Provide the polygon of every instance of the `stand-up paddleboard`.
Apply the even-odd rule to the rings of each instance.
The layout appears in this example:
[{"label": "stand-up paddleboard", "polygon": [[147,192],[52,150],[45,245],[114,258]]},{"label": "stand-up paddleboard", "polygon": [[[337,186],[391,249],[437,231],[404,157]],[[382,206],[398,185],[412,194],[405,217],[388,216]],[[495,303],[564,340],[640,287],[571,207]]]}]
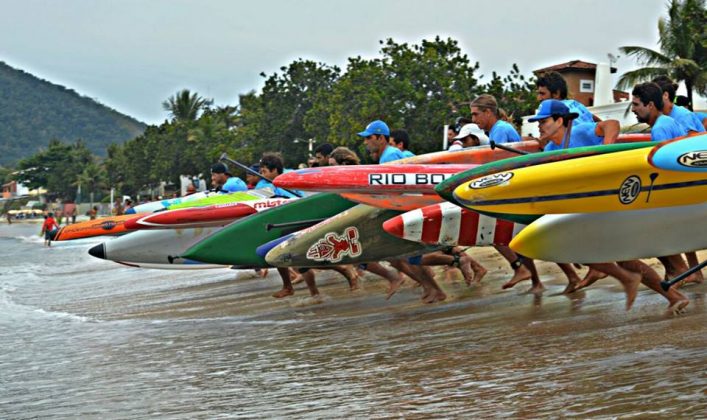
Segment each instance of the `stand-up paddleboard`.
[{"label": "stand-up paddleboard", "polygon": [[[506,158],[516,156],[515,153],[497,148],[491,148],[490,145],[484,145],[460,149],[453,151],[446,151],[436,152],[414,156],[386,163],[385,165],[410,164],[481,164]],[[538,141],[528,141],[518,142],[510,144],[514,149],[532,153],[541,151]]]},{"label": "stand-up paddleboard", "polygon": [[110,240],[95,246],[87,251],[94,257],[136,266],[151,265],[153,269],[157,265],[171,265],[175,266],[183,265],[194,266],[198,265],[202,268],[224,267],[223,266],[205,264],[201,262],[178,257],[187,249],[210,235],[224,228],[222,227],[210,227],[206,228],[174,229],[145,230],[135,231],[121,237]]},{"label": "stand-up paddleboard", "polygon": [[520,156],[516,155],[511,158],[485,164],[460,173],[449,178],[436,186],[435,191],[446,200],[458,204],[453,195],[454,189],[474,179],[494,174],[499,172],[508,171],[520,168],[582,157],[590,156],[649,147],[653,148],[656,144],[652,142],[639,142],[581,147],[543,152]]},{"label": "stand-up paddleboard", "polygon": [[60,228],[53,240],[56,241],[62,241],[86,238],[107,235],[118,235],[126,233],[128,230],[124,224],[129,220],[136,217],[135,213],[130,215],[112,216],[66,225]]},{"label": "stand-up paddleboard", "polygon": [[455,189],[454,196],[459,203],[474,210],[509,215],[534,215],[635,210],[695,204],[703,202],[707,196],[707,173],[663,170],[649,164],[648,159],[651,148],[637,149],[538,165],[494,174],[476,179]]},{"label": "stand-up paddleboard", "polygon": [[673,255],[707,248],[707,202],[695,205],[666,207],[643,210],[573,214],[559,214],[545,215],[529,225],[514,238],[510,245],[515,251],[525,256],[550,261],[569,263],[595,263],[628,260],[666,255]]},{"label": "stand-up paddleboard", "polygon": [[438,194],[418,193],[398,193],[376,194],[352,193],[340,193],[341,196],[354,202],[380,208],[401,211],[408,211],[442,202],[442,198]]},{"label": "stand-up paddleboard", "polygon": [[125,226],[127,230],[154,229],[191,228],[213,226],[222,226],[235,220],[288,202],[291,199],[277,198],[243,202],[238,202],[216,205],[164,211],[135,217],[125,222]]},{"label": "stand-up paddleboard", "polygon": [[383,228],[387,233],[406,240],[433,245],[454,246],[508,245],[511,240],[525,225],[518,224],[511,222],[486,216],[457,206],[451,203],[441,203],[411,211],[392,218],[383,223]]},{"label": "stand-up paddleboard", "polygon": [[661,169],[678,171],[707,172],[707,138],[704,134],[672,141],[657,146],[651,153],[649,157],[650,164]]},{"label": "stand-up paddleboard", "polygon": [[429,247],[422,244],[404,240],[387,234],[382,227],[383,222],[401,213],[400,212],[361,205],[357,205],[316,225],[296,233],[289,239],[270,250],[265,258],[268,263],[275,266],[293,266],[304,267],[325,266],[333,264],[354,264],[420,254],[434,250],[439,247]]},{"label": "stand-up paddleboard", "polygon": [[476,166],[467,164],[408,164],[404,165],[367,165],[333,166],[309,168],[288,172],[278,176],[273,182],[277,187],[307,191],[345,193],[387,193],[391,192],[402,193],[432,193],[434,186],[453,175]]},{"label": "stand-up paddleboard", "polygon": [[322,220],[337,214],[356,204],[335,194],[324,193],[305,197],[278,207],[273,208],[237,221],[231,224],[185,251],[182,256],[189,259],[215,264],[223,264],[250,267],[265,267],[269,266],[263,258],[257,255],[256,248],[261,245],[288,234],[308,227]]},{"label": "stand-up paddleboard", "polygon": [[207,191],[203,191],[182,197],[178,197],[150,202],[136,205],[125,211],[126,214],[149,213],[166,209],[172,205],[199,200],[218,193]]}]

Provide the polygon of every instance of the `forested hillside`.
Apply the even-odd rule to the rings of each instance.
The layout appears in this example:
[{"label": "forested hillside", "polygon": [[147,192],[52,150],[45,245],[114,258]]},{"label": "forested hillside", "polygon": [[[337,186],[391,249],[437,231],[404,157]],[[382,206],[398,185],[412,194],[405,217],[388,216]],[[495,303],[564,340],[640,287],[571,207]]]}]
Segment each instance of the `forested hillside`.
[{"label": "forested hillside", "polygon": [[112,143],[122,143],[143,133],[146,125],[128,116],[122,114],[74,91],[38,78],[21,70],[10,67],[5,62],[0,62],[0,165],[12,165],[20,159],[35,154],[39,149],[48,145],[51,139],[58,139],[67,143],[72,143],[81,138],[90,151],[104,157],[108,145]]}]

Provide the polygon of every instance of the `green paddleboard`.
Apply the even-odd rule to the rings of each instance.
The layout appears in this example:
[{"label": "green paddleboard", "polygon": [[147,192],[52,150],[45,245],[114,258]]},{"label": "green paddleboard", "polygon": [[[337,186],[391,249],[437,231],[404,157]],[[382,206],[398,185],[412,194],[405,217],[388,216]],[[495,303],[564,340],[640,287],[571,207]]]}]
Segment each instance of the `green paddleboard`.
[{"label": "green paddleboard", "polygon": [[[631,143],[619,143],[615,144],[581,147],[528,154],[487,163],[455,175],[438,184],[434,190],[446,200],[461,206],[453,196],[453,191],[459,186],[473,179],[497,173],[535,165],[582,157],[656,146],[654,142],[635,142]],[[499,217],[500,215],[487,213],[493,217]],[[521,223],[526,223],[516,220],[512,220]]]},{"label": "green paddleboard", "polygon": [[382,227],[383,222],[403,213],[399,211],[382,209],[361,204],[343,212],[323,222],[298,232],[291,238],[273,248],[266,256],[266,261],[275,266],[313,267],[337,264],[354,264],[406,256],[417,255],[439,249],[440,247],[427,246],[420,243],[405,240],[386,233]]},{"label": "green paddleboard", "polygon": [[[301,223],[308,221],[326,219],[352,207],[356,204],[337,195],[328,193],[312,195],[238,220],[190,248],[182,257],[203,262],[230,265],[252,267],[265,267],[269,266],[263,258],[257,255],[256,248],[261,245],[286,235],[308,227],[314,223]],[[288,226],[266,228],[271,225],[286,224],[292,224]]]}]

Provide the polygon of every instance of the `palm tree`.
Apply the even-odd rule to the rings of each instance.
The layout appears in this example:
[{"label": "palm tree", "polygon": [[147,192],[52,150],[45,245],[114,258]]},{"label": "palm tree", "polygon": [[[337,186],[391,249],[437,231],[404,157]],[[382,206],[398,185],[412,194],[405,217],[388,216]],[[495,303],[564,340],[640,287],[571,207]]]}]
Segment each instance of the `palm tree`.
[{"label": "palm tree", "polygon": [[668,18],[661,17],[658,22],[660,52],[639,46],[626,46],[618,48],[623,53],[636,58],[645,67],[625,73],[621,76],[617,84],[617,89],[626,89],[640,82],[648,80],[659,75],[667,75],[677,82],[685,82],[689,100],[692,104],[693,90],[703,95],[707,93],[707,11],[705,7],[705,0],[670,0],[667,6],[668,12]]},{"label": "palm tree", "polygon": [[163,109],[170,112],[170,114],[174,120],[181,121],[194,121],[199,117],[199,112],[213,103],[213,100],[209,100],[201,97],[196,93],[192,93],[187,89],[183,89],[162,103]]}]

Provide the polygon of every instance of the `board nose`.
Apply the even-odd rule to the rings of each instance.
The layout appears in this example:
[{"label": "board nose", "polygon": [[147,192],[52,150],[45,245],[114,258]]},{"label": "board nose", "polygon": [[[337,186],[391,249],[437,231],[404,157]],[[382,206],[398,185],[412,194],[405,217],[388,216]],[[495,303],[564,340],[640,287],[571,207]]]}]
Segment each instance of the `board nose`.
[{"label": "board nose", "polygon": [[385,221],[383,224],[383,229],[388,233],[394,236],[402,238],[404,234],[404,222],[402,216],[397,216]]},{"label": "board nose", "polygon": [[102,259],[106,259],[105,254],[105,247],[103,243],[101,243],[89,249],[88,252],[91,256]]}]

